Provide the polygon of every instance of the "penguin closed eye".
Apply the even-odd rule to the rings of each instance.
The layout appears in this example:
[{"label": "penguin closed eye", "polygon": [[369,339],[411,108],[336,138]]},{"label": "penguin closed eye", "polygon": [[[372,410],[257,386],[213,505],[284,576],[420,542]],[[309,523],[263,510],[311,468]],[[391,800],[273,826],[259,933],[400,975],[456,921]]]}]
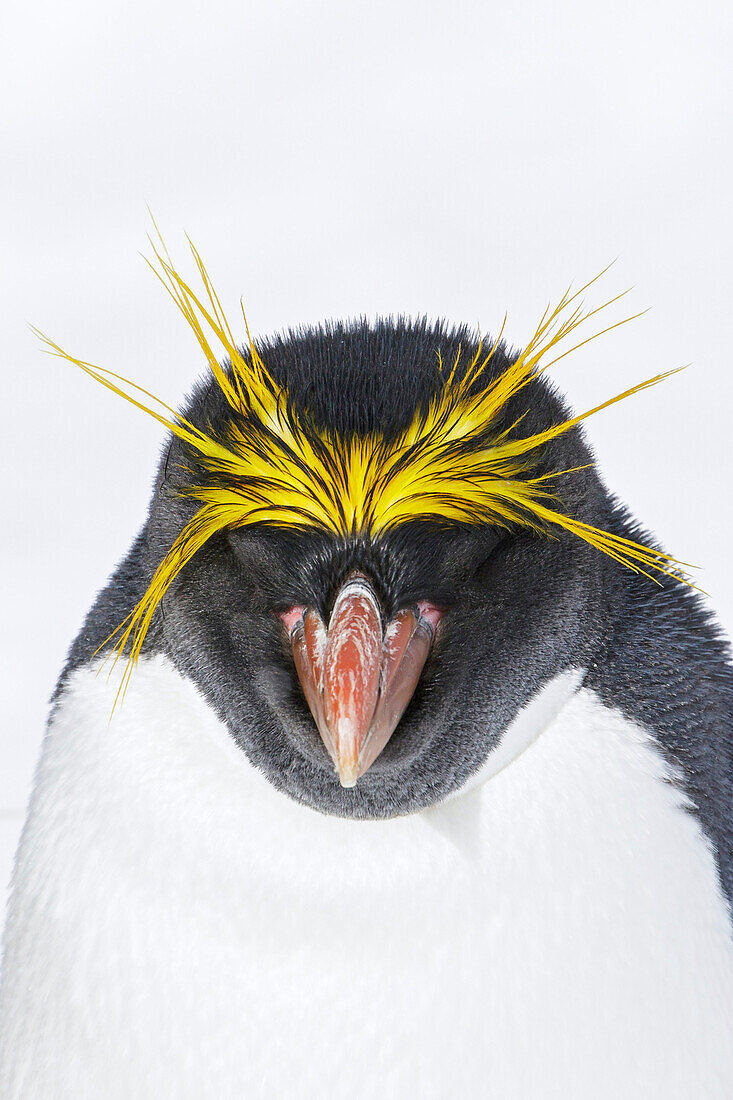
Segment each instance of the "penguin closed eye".
[{"label": "penguin closed eye", "polygon": [[556,350],[588,316],[568,293],[519,353],[462,328],[404,319],[329,324],[238,346],[195,250],[204,290],[198,295],[158,251],[159,272],[195,333],[210,368],[179,415],[117,376],[51,348],[158,419],[168,432],[147,521],[86,618],[59,679],[18,857],[6,931],[0,1009],[0,1093],[4,1098],[401,1097],[728,1097],[732,1089],[733,962],[729,907],[733,882],[730,818],[733,681],[727,645],[679,567],[616,501],[596,472],[582,426],[542,373]]}]

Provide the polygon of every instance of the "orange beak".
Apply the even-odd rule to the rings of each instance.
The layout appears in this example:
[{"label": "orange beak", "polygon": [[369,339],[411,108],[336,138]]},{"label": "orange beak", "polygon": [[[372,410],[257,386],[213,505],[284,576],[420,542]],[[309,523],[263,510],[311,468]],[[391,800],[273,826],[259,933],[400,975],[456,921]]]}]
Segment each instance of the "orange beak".
[{"label": "orange beak", "polygon": [[342,787],[353,787],[385,747],[410,701],[432,645],[434,630],[442,612],[427,603],[401,611],[383,628],[377,599],[369,579],[356,573],[345,582],[337,597],[327,629],[315,609],[295,608],[281,616],[289,632],[295,666],[306,698],[323,741],[335,765]]}]

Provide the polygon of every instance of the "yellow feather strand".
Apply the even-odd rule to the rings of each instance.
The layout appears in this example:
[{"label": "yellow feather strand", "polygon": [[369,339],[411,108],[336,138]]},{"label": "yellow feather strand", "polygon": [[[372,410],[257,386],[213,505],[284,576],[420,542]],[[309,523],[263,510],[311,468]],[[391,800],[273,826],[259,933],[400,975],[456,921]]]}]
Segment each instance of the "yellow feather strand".
[{"label": "yellow feather strand", "polygon": [[[201,430],[143,388],[114,373],[70,355],[35,329],[51,353],[70,361],[102,385],[150,415],[196,453],[211,482],[179,490],[202,504],[154,573],[150,586],[130,615],[100,648],[114,640],[115,661],[127,649],[128,661],[119,690],[123,693],[139,656],[154,613],[174,579],[215,532],[255,524],[322,529],[342,539],[360,535],[373,538],[401,524],[416,520],[525,526],[545,535],[560,527],[632,570],[655,579],[648,570],[677,577],[682,563],[664,553],[582,523],[564,513],[544,483],[573,469],[532,477],[532,453],[600,411],[675,374],[676,370],[657,375],[585,412],[530,436],[514,438],[523,416],[508,429],[492,432],[492,426],[511,398],[554,363],[600,335],[635,318],[627,318],[592,334],[546,363],[547,356],[584,323],[622,298],[620,294],[587,312],[579,298],[605,271],[572,295],[568,289],[555,307],[548,306],[528,344],[500,375],[481,384],[505,329],[484,356],[482,344],[461,374],[461,349],[448,372],[438,356],[439,390],[396,440],[387,441],[378,433],[347,438],[316,429],[289,406],[287,392],[272,379],[254,345],[244,316],[248,357],[240,351],[198,250],[188,241],[204,292],[199,294],[177,273],[159,234],[157,244],[151,240],[155,261],[146,260],[190,327],[233,414],[222,438]],[[222,349],[231,367],[221,366]]]}]

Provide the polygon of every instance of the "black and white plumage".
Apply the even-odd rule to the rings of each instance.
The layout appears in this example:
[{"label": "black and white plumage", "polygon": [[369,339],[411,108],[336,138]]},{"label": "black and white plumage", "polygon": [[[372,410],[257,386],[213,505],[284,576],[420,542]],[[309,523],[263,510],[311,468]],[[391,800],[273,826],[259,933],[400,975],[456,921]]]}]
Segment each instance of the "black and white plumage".
[{"label": "black and white plumage", "polygon": [[[120,673],[98,676],[98,648],[140,600],[155,570],[190,517],[190,503],[176,494],[177,471],[189,458],[175,438],[166,444],[147,522],[84,622],[59,682],[18,861],[6,935],[0,1049],[2,1097],[421,1097],[727,1097],[732,1090],[733,950],[730,939],[733,682],[726,645],[694,592],[672,577],[660,588],[564,532],[551,540],[533,531],[419,522],[402,525],[373,541],[259,526],[217,534],[191,560],[158,607],[124,701],[108,725]],[[421,600],[445,610],[411,703],[385,748],[354,787],[341,786],[306,704],[279,613],[292,606],[314,607],[326,624],[343,584],[354,575],[368,579],[385,622]],[[471,334],[420,322],[341,325],[293,334],[259,348],[269,370],[316,423],[343,435],[404,429],[435,386],[435,350],[449,363]],[[582,522],[636,541],[642,532],[593,471],[582,431],[576,428],[548,444],[548,468],[585,468],[562,480],[563,503]],[[514,398],[530,432],[566,415],[560,398],[539,378]],[[184,416],[207,427],[226,414],[220,390],[210,380],[198,387]]]}]

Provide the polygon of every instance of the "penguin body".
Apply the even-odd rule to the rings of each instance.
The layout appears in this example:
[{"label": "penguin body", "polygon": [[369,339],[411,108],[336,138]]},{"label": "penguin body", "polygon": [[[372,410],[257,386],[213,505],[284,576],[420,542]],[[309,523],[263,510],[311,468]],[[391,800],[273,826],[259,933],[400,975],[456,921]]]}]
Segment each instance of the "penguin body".
[{"label": "penguin body", "polygon": [[[512,391],[491,430],[505,457],[518,429],[547,441],[531,476],[559,478],[567,525],[555,539],[520,517],[439,522],[433,517],[342,533],[256,522],[215,531],[171,577],[166,563],[222,492],[209,465],[195,472],[196,505],[187,493],[195,431],[231,441],[225,379],[199,387],[166,446],[146,525],[89,614],[59,681],[17,864],[6,932],[0,1012],[0,1093],[4,1098],[99,1097],[421,1097],[728,1097],[732,1092],[733,952],[730,931],[733,683],[726,644],[695,595],[671,572],[661,588],[618,558],[644,535],[593,472],[584,438],[548,385],[533,374]],[[467,331],[400,321],[334,327],[290,335],[260,348],[262,359],[289,396],[287,424],[313,422],[314,463],[325,439],[403,439],[419,410],[458,375],[435,372],[436,348],[445,364],[478,354]],[[109,662],[109,638],[152,593],[158,592],[130,682],[124,658]],[[488,395],[523,361],[497,347],[485,372]],[[523,510],[547,517],[547,496],[527,497],[525,467],[510,467]],[[385,739],[384,700],[394,719]],[[395,658],[404,624],[410,640]],[[643,563],[666,560],[653,549]]]},{"label": "penguin body", "polygon": [[727,911],[710,848],[669,767],[646,731],[583,685],[583,670],[571,670],[552,680],[510,725],[498,772],[433,808],[393,820],[358,822],[329,817],[282,797],[246,759],[195,686],[160,655],[143,659],[113,732],[106,727],[115,685],[92,664],[75,670],[52,718],[21,850],[7,934],[0,1092],[7,1098],[182,1098],[369,1096],[442,1098],[448,1095],[514,1097],[727,1097],[733,1069],[728,1033],[733,1001],[733,964]]}]

